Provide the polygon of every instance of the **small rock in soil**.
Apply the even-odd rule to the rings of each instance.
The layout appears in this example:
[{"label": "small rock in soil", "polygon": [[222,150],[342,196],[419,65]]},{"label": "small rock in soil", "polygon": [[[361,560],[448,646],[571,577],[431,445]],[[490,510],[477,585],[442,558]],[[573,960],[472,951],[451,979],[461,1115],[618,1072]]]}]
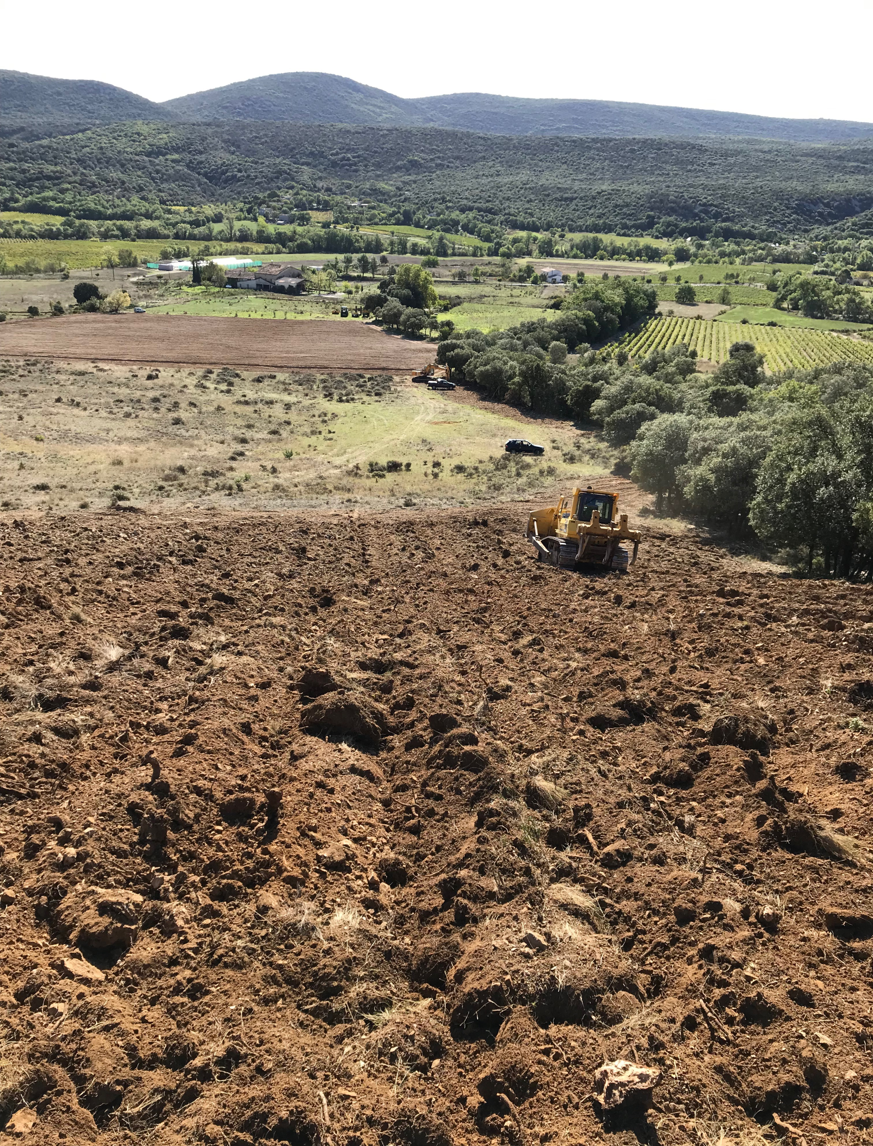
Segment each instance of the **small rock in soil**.
[{"label": "small rock in soil", "polygon": [[624,1060],[617,1060],[603,1064],[594,1074],[594,1093],[604,1110],[614,1109],[627,1103],[647,1107],[650,1103],[654,1086],[660,1082],[662,1072],[657,1068],[639,1066]]},{"label": "small rock in soil", "polygon": [[37,1114],[34,1110],[25,1107],[14,1113],[4,1127],[4,1132],[14,1138],[22,1138],[33,1130],[38,1120]]},{"label": "small rock in soil", "polygon": [[610,869],[616,869],[629,863],[633,858],[633,852],[624,842],[617,841],[602,850],[599,858],[602,865]]},{"label": "small rock in soil", "polygon": [[523,936],[522,941],[526,946],[535,951],[545,951],[548,947],[548,941],[539,933],[533,931],[529,931]]},{"label": "small rock in soil", "polygon": [[82,959],[70,958],[61,961],[62,970],[70,977],[86,983],[102,983],[107,978],[101,970]]}]

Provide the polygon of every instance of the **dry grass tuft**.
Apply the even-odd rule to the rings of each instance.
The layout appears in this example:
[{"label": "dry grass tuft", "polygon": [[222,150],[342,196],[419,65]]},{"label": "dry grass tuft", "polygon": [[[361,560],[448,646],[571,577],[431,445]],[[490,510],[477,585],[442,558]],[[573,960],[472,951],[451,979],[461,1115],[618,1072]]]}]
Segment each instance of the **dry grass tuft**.
[{"label": "dry grass tuft", "polygon": [[195,683],[201,683],[213,677],[223,670],[227,665],[229,660],[228,656],[222,653],[216,652],[211,655],[198,670],[194,677]]},{"label": "dry grass tuft", "polygon": [[97,655],[101,661],[107,664],[113,664],[117,663],[127,655],[125,650],[115,642],[109,641],[105,641],[97,648]]},{"label": "dry grass tuft", "polygon": [[327,932],[333,938],[347,945],[364,923],[364,917],[356,906],[348,905],[335,909],[327,925]]},{"label": "dry grass tuft", "polygon": [[551,811],[557,810],[566,799],[568,794],[564,789],[540,776],[534,776],[527,782],[525,794],[530,807],[536,807]]}]

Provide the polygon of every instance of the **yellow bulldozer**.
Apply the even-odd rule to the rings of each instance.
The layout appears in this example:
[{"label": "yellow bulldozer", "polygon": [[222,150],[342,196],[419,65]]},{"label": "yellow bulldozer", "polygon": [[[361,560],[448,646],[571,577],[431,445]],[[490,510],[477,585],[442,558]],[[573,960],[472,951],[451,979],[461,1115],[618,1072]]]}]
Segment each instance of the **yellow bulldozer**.
[{"label": "yellow bulldozer", "polygon": [[[569,496],[561,498],[558,505],[536,511],[530,515],[525,536],[536,547],[538,559],[556,566],[574,568],[584,564],[595,564],[608,569],[625,569],[636,560],[641,536],[640,532],[629,528],[627,514],[617,514],[618,493],[576,487]],[[631,554],[624,543],[632,543]]]},{"label": "yellow bulldozer", "polygon": [[421,371],[412,376],[412,382],[417,383],[427,383],[439,380],[444,380],[448,381],[448,371],[446,367],[441,365],[436,362],[428,363]]}]

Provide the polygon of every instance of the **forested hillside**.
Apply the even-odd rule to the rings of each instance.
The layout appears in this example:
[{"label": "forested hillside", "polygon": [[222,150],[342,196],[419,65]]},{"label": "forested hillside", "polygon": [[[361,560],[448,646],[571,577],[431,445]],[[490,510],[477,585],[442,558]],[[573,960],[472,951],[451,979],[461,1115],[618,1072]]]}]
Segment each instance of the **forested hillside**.
[{"label": "forested hillside", "polygon": [[423,122],[409,105],[415,103],[346,78],[322,73],[295,72],[256,78],[170,100],[163,105],[178,119],[189,121],[248,120],[410,126]]},{"label": "forested hillside", "polygon": [[56,125],[89,125],[133,120],[168,121],[177,118],[170,109],[110,84],[88,80],[65,80],[0,69],[0,124],[6,127],[35,125],[50,122]]},{"label": "forested hillside", "polygon": [[389,204],[413,202],[425,213],[469,212],[507,227],[648,233],[659,223],[664,234],[708,234],[716,224],[731,234],[798,233],[835,224],[873,208],[873,145],[796,145],[767,142],[506,137],[421,128],[235,123],[216,125],[139,124],[113,125],[73,135],[37,140],[8,139],[0,144],[0,206],[46,210],[94,195],[119,203],[137,199],[168,204],[194,204],[260,196],[293,184],[329,192],[348,191]]}]

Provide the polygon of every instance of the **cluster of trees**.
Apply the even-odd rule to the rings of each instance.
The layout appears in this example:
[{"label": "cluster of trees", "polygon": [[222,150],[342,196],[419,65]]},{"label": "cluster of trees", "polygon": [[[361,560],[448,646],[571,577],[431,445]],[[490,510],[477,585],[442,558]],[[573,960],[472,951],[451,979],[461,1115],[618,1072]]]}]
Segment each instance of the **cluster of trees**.
[{"label": "cluster of trees", "polygon": [[[560,314],[552,321],[540,319],[488,335],[473,329],[440,341],[436,357],[454,376],[480,387],[489,397],[557,415],[587,416],[591,402],[597,395],[596,356],[590,353],[590,343],[614,334],[653,312],[657,306],[654,289],[626,278],[599,282],[583,282],[565,299]],[[575,365],[567,365],[568,352],[580,355]]]},{"label": "cluster of trees", "polygon": [[424,267],[414,264],[404,264],[398,267],[392,266],[379,289],[363,296],[361,302],[363,312],[373,314],[385,327],[402,330],[406,334],[416,335],[427,329],[437,329],[437,320],[432,312],[439,300],[431,275]]},{"label": "cluster of trees", "polygon": [[[763,541],[782,548],[811,572],[853,577],[873,575],[873,370],[867,366],[839,364],[777,378],[766,378],[751,344],[734,344],[729,360],[714,377],[689,376],[684,385],[674,389],[672,409],[662,409],[638,428],[629,450],[634,478],[672,506],[718,523],[751,526]],[[596,402],[591,414],[602,414]]]},{"label": "cluster of trees", "polygon": [[[103,292],[93,282],[83,281],[75,284],[73,291],[75,302],[79,311],[86,312],[118,313],[131,307],[132,303],[129,294],[123,290],[118,290],[107,294]],[[63,313],[63,308],[59,311],[53,313]]]},{"label": "cluster of trees", "polygon": [[[655,495],[659,508],[689,513],[723,526],[754,530],[762,541],[779,549],[810,572],[849,577],[873,577],[873,368],[845,363],[777,376],[765,375],[763,360],[751,343],[735,343],[727,360],[715,374],[696,373],[696,353],[681,345],[652,353],[640,363],[588,361],[577,372],[587,377],[588,416],[601,426],[611,445],[625,448],[633,479]],[[577,414],[585,416],[584,405],[577,405]]]},{"label": "cluster of trees", "polygon": [[839,319],[856,322],[873,322],[873,308],[861,291],[845,282],[839,282],[833,277],[792,275],[782,276],[772,285],[776,286],[774,305],[779,308],[791,311],[798,311],[806,317]]}]

